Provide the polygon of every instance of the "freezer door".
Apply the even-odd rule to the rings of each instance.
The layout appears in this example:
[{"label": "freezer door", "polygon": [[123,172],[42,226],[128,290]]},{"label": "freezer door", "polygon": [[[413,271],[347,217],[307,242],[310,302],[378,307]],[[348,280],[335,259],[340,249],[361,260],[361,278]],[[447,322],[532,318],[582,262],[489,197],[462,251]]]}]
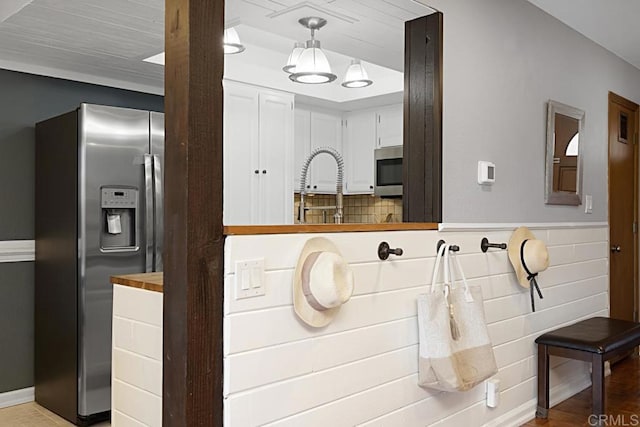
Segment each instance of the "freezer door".
[{"label": "freezer door", "polygon": [[162,250],[163,246],[164,231],[163,210],[164,186],[164,144],[165,130],[164,113],[152,112],[150,114],[151,120],[150,124],[151,134],[151,153],[153,158],[154,172],[153,189],[154,187],[154,266],[153,271],[159,272],[163,270]]},{"label": "freezer door", "polygon": [[[145,242],[148,237],[145,232],[145,197],[144,166],[149,147],[149,112],[128,109],[82,104],[79,113],[79,254],[78,323],[79,344],[78,413],[82,417],[110,410],[112,290],[109,276],[145,272]],[[112,216],[122,212],[124,222],[131,197],[137,197],[136,210],[129,215],[128,222],[114,225]],[[128,244],[119,248],[117,243],[105,249],[105,242],[119,241],[120,233],[135,232],[135,238],[127,240]],[[128,199],[122,201],[124,208],[117,208],[121,194]]]}]

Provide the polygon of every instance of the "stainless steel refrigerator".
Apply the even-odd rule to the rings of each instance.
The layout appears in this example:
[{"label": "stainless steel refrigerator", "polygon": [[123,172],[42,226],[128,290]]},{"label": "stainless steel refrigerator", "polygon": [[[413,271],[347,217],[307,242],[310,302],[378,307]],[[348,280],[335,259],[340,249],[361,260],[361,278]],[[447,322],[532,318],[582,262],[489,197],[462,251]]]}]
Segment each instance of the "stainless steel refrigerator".
[{"label": "stainless steel refrigerator", "polygon": [[36,229],[35,300],[35,398],[38,403],[74,423],[84,425],[109,417],[111,402],[111,367],[112,275],[162,271],[163,218],[162,213],[163,179],[164,119],[163,113],[85,104],[78,109],[36,124]]}]

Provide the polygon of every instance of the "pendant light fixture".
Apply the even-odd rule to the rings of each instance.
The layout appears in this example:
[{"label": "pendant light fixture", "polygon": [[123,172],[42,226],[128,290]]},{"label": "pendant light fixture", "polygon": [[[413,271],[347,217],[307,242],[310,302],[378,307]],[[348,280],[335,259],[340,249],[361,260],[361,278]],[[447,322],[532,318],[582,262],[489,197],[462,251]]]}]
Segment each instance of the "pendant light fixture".
[{"label": "pendant light fixture", "polygon": [[341,85],[348,88],[361,88],[369,86],[374,82],[369,79],[366,71],[361,63],[359,59],[352,59],[351,63],[346,72],[345,77]]},{"label": "pendant light fixture", "polygon": [[296,42],[292,51],[288,58],[287,63],[283,68],[283,72],[284,71],[288,73],[291,74],[295,72],[296,65],[305,47],[305,44],[300,42]]},{"label": "pendant light fixture", "polygon": [[316,84],[329,83],[338,77],[331,72],[331,68],[326,56],[320,47],[320,42],[315,39],[315,31],[323,27],[327,22],[325,19],[316,17],[307,17],[299,20],[299,23],[311,31],[311,39],[306,42],[305,48],[300,55],[296,63],[294,71],[289,77],[294,82],[309,84]]},{"label": "pendant light fixture", "polygon": [[224,54],[235,54],[243,52],[245,50],[245,46],[241,42],[238,34],[234,27],[232,27],[224,30]]}]

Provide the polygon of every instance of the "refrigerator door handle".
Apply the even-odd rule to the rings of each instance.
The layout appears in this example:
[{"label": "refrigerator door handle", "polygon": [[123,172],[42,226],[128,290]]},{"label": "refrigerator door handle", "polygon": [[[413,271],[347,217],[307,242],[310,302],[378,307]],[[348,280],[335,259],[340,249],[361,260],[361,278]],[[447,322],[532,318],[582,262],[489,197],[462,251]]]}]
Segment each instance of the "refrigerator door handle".
[{"label": "refrigerator door handle", "polygon": [[148,154],[144,154],[144,171],[145,193],[145,233],[146,237],[144,245],[145,245],[145,269],[147,273],[153,271],[153,235],[154,231],[153,210],[153,157]]},{"label": "refrigerator door handle", "polygon": [[154,272],[162,271],[162,258],[163,254],[162,251],[163,243],[162,241],[163,235],[162,231],[164,226],[163,221],[163,174],[161,161],[159,156],[155,155],[153,157],[154,169],[154,182],[155,196],[154,201],[155,205],[154,214],[154,223],[155,229],[154,242],[155,246],[154,251]]}]

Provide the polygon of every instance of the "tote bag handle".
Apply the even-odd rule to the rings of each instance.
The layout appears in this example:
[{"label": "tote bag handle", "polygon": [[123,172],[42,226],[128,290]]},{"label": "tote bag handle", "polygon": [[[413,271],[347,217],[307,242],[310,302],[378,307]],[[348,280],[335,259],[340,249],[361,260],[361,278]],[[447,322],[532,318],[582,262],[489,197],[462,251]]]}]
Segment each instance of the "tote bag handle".
[{"label": "tote bag handle", "polygon": [[432,279],[431,284],[431,291],[432,293],[436,292],[437,282],[439,274],[441,262],[443,264],[444,276],[443,287],[445,288],[445,292],[448,293],[448,286],[450,282],[450,272],[445,264],[446,255],[449,251],[449,244],[442,244],[439,248],[437,254],[433,271]]},{"label": "tote bag handle", "polygon": [[455,287],[456,279],[455,281],[454,271],[451,267],[451,263],[450,259],[455,259],[455,268],[456,268],[464,287],[464,294],[466,302],[473,302],[474,300],[470,291],[468,283],[463,271],[462,267],[457,255],[448,251],[444,255],[445,269],[449,269],[450,283],[452,288]]}]

